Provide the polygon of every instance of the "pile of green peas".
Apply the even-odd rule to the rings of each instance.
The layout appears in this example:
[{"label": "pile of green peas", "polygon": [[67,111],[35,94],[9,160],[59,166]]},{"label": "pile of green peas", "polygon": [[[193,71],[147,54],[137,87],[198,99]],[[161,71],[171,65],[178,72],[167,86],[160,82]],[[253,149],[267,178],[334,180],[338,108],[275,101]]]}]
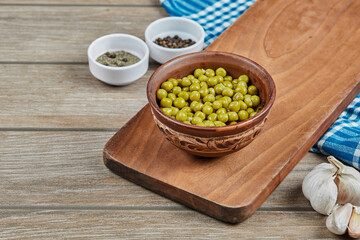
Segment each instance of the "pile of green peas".
[{"label": "pile of green peas", "polygon": [[179,121],[189,124],[200,126],[214,127],[230,125],[243,121],[256,115],[262,108],[262,104],[256,87],[252,85],[247,75],[242,75],[235,79],[231,76],[227,75],[227,71],[224,68],[220,67],[215,70],[211,69],[196,69],[193,74],[179,79],[171,78],[161,84],[161,88],[156,91],[157,100],[161,110],[167,115]]}]

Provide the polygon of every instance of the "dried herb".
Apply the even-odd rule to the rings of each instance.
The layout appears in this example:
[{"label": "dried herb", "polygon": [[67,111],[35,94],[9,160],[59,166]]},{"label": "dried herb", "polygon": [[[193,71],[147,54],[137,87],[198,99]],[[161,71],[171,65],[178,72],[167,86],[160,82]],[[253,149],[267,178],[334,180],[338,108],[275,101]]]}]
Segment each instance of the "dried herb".
[{"label": "dried herb", "polygon": [[103,54],[96,59],[96,61],[106,66],[119,67],[128,66],[136,63],[140,61],[140,59],[136,56],[128,52],[124,51],[117,51],[113,52],[107,52]]},{"label": "dried herb", "polygon": [[191,39],[188,39],[184,40],[180,37],[177,35],[176,35],[173,37],[168,36],[164,38],[160,38],[160,37],[155,40],[154,43],[160,46],[168,48],[184,48],[192,45],[196,43],[196,42]]}]

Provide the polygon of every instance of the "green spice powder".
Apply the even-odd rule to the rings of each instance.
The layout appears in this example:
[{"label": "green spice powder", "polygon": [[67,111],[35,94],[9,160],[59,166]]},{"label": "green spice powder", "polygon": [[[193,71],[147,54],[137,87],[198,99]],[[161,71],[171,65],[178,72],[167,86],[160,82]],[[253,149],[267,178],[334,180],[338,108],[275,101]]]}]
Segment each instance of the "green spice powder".
[{"label": "green spice powder", "polygon": [[117,51],[113,52],[107,52],[103,54],[96,59],[96,61],[106,66],[119,67],[128,66],[136,63],[140,61],[140,59],[136,56],[128,52],[124,51]]}]

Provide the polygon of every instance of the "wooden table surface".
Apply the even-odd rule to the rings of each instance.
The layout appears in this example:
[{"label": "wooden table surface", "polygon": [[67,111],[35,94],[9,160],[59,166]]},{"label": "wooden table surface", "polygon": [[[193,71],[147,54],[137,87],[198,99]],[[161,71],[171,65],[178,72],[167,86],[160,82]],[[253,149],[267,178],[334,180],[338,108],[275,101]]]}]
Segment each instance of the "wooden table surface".
[{"label": "wooden table surface", "polygon": [[282,239],[331,239],[337,237],[326,230],[325,223],[326,218],[314,212],[301,192],[301,183],[306,174],[316,165],[325,161],[325,157],[309,152],[252,217],[237,225],[226,224],[173,202],[121,178],[109,171],[103,164],[102,149],[110,137],[146,104],[145,87],[149,76],[160,65],[152,61],[145,76],[131,85],[123,87],[111,87],[94,78],[89,72],[86,51],[89,44],[98,37],[112,33],[129,33],[144,39],[144,30],[150,22],[168,15],[157,0],[140,0],[136,1],[116,0],[99,1],[91,0],[62,1],[58,0],[0,0],[0,205],[0,239],[211,239],[265,238]]}]

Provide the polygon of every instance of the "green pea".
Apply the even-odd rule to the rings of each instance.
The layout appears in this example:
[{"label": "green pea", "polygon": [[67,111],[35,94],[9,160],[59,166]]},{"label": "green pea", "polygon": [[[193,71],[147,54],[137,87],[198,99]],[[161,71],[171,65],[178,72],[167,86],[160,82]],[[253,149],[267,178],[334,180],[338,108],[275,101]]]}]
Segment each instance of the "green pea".
[{"label": "green pea", "polygon": [[206,117],[205,113],[204,113],[201,111],[197,111],[196,113],[195,111],[194,117],[200,117],[202,120],[203,121]]},{"label": "green pea", "polygon": [[228,115],[229,121],[234,122],[232,121],[237,121],[239,118],[237,112],[231,111],[227,113]]},{"label": "green pea", "polygon": [[214,88],[209,88],[209,94],[211,94],[215,96],[216,93]]},{"label": "green pea", "polygon": [[254,95],[258,94],[258,92],[257,88],[253,85],[252,85],[248,87],[248,92],[250,95]]},{"label": "green pea", "polygon": [[234,93],[234,92],[231,88],[225,87],[223,91],[222,90],[222,95],[225,96],[232,97]]},{"label": "green pea", "polygon": [[225,69],[221,67],[220,67],[216,69],[216,75],[220,76],[225,77],[227,73]]},{"label": "green pea", "polygon": [[161,88],[167,91],[168,92],[170,92],[174,86],[172,82],[168,81],[165,82],[164,81],[161,85]]},{"label": "green pea", "polygon": [[184,87],[183,86],[182,91],[187,92],[188,92],[190,91],[190,87]]},{"label": "green pea", "polygon": [[239,101],[240,105],[240,110],[246,110],[248,107],[246,103],[243,101],[241,100]]},{"label": "green pea", "polygon": [[253,107],[254,106],[252,101],[250,97],[246,98],[245,97],[244,101],[248,107]]},{"label": "green pea", "polygon": [[243,94],[239,92],[236,92],[233,97],[232,99],[235,101],[243,100],[244,98]]},{"label": "green pea", "polygon": [[240,76],[239,77],[240,82],[241,81],[245,81],[247,84],[249,81],[249,77],[246,75],[242,75]]},{"label": "green pea", "polygon": [[233,125],[239,123],[235,121],[234,122],[230,122],[229,126],[230,125]]},{"label": "green pea", "polygon": [[247,94],[247,88],[243,86],[237,86],[234,91],[237,92],[241,93],[243,95]]},{"label": "green pea", "polygon": [[199,92],[202,98],[203,98],[209,94],[209,89],[207,88],[203,88],[199,90]]},{"label": "green pea", "polygon": [[190,91],[199,91],[200,89],[200,84],[198,83],[193,83],[190,87]]},{"label": "green pea", "polygon": [[194,112],[201,111],[204,105],[205,104],[203,104],[199,102],[199,103],[196,104],[193,109]]},{"label": "green pea", "polygon": [[179,112],[179,108],[175,107],[171,107],[172,111],[171,115],[173,116],[177,116],[175,115]]},{"label": "green pea", "polygon": [[204,104],[204,106],[208,106],[212,107],[212,103],[210,102],[204,102],[203,106]]},{"label": "green pea", "polygon": [[244,81],[239,81],[237,84],[237,86],[242,86],[246,88],[248,88],[248,86],[246,82]]},{"label": "green pea", "polygon": [[172,105],[172,100],[169,98],[163,98],[162,100],[161,98],[160,105],[161,107],[166,108],[170,108]]},{"label": "green pea", "polygon": [[214,122],[209,120],[206,120],[202,123],[204,123],[206,127],[215,127],[215,126]]},{"label": "green pea", "polygon": [[218,114],[218,120],[224,123],[226,123],[229,119],[229,117],[227,113],[222,113]]},{"label": "green pea", "polygon": [[204,114],[205,112],[206,115],[210,115],[213,111],[213,108],[211,106],[205,105],[204,106],[202,110]]},{"label": "green pea", "polygon": [[176,95],[173,93],[169,93],[167,97],[169,98],[174,102],[176,98]]},{"label": "green pea", "polygon": [[186,112],[183,111],[179,111],[176,116],[176,120],[184,122],[182,121],[186,121],[188,117]]},{"label": "green pea", "polygon": [[224,77],[224,81],[232,81],[233,77],[232,79],[232,76],[228,76],[230,75]]},{"label": "green pea", "polygon": [[161,109],[166,115],[171,116],[172,116],[172,109],[170,108],[161,108]]},{"label": "green pea", "polygon": [[225,113],[226,115],[227,111],[225,108],[221,108],[216,111],[216,112],[219,116],[221,113]]},{"label": "green pea", "polygon": [[191,112],[191,108],[188,106],[186,106],[182,108],[181,111],[183,111],[189,113]]},{"label": "green pea", "polygon": [[190,93],[190,97],[189,97],[191,101],[195,102],[193,101],[199,101],[201,96],[200,97],[200,93],[198,91],[194,91]]},{"label": "green pea", "polygon": [[240,109],[240,103],[237,101],[232,101],[229,105],[229,110],[231,111],[238,112]]},{"label": "green pea", "polygon": [[257,113],[258,112],[254,112],[250,113],[249,118],[250,116],[250,118],[255,116]]},{"label": "green pea", "polygon": [[218,110],[218,109],[222,108],[222,102],[218,100],[215,100],[212,105],[212,106],[214,110]]},{"label": "green pea", "polygon": [[249,115],[247,111],[243,110],[240,110],[238,114],[240,120],[242,121],[248,119]]},{"label": "green pea", "polygon": [[183,77],[181,83],[182,87],[188,87],[192,84],[190,79],[186,77]]},{"label": "green pea", "polygon": [[168,94],[166,90],[162,89],[158,89],[157,92],[157,98],[158,100],[162,100],[162,99],[167,97],[167,93]]},{"label": "green pea", "polygon": [[184,121],[184,123],[192,125],[191,124],[191,122],[189,121]]},{"label": "green pea", "polygon": [[189,101],[188,100],[190,96],[190,93],[188,92],[183,91],[179,93],[178,96],[179,97],[183,98],[185,101]]},{"label": "green pea", "polygon": [[214,86],[218,83],[218,79],[215,77],[209,77],[207,81],[208,85],[210,86]]},{"label": "green pea", "polygon": [[197,124],[195,125],[197,126],[204,126],[206,125],[202,122],[201,122]]},{"label": "green pea", "polygon": [[194,72],[194,76],[197,78],[201,75],[205,74],[205,70],[203,69],[198,68],[198,70],[197,68]]},{"label": "green pea", "polygon": [[222,94],[223,89],[224,91],[225,86],[222,84],[217,84],[214,88],[216,94]]},{"label": "green pea", "polygon": [[233,88],[233,84],[229,81],[224,81],[222,84],[226,87],[230,88],[231,90]]},{"label": "green pea", "polygon": [[212,69],[206,69],[205,74],[207,77],[214,77],[215,75],[215,71]]},{"label": "green pea", "polygon": [[176,98],[174,102],[173,101],[174,106],[180,109],[184,107],[185,105],[185,100],[183,98],[179,97],[177,98]]},{"label": "green pea", "polygon": [[247,111],[250,115],[252,112],[256,112],[255,111],[253,108],[249,107],[248,109],[247,107]]},{"label": "green pea", "polygon": [[196,78],[195,78],[191,80],[192,84],[196,83],[199,84],[200,84],[200,81]]},{"label": "green pea", "polygon": [[207,82],[200,82],[200,85],[201,89],[207,89],[208,87]]},{"label": "green pea", "polygon": [[214,102],[215,100],[215,96],[211,94],[209,94],[207,95],[203,98],[204,103],[205,102]]},{"label": "green pea", "polygon": [[260,97],[256,95],[252,95],[254,96],[251,96],[251,101],[253,102],[253,106],[255,106],[255,107],[259,105],[260,103]]},{"label": "green pea", "polygon": [[194,75],[191,75],[191,74],[186,77],[191,80],[195,79]]},{"label": "green pea", "polygon": [[216,121],[217,119],[217,114],[216,113],[212,113],[208,115],[207,119],[211,121]]},{"label": "green pea", "polygon": [[217,79],[218,84],[219,83],[223,83],[224,79],[222,76],[215,76]]},{"label": "green pea", "polygon": [[219,127],[223,126],[227,126],[226,125],[224,122],[220,121],[214,121],[215,126]]},{"label": "green pea", "polygon": [[202,122],[202,119],[200,117],[194,116],[191,122],[192,124],[196,125]]},{"label": "green pea", "polygon": [[215,100],[218,100],[224,96],[220,95],[216,95],[215,98]]},{"label": "green pea", "polygon": [[176,79],[172,78],[171,78],[167,80],[173,84],[173,88],[174,87],[178,86],[178,81]]},{"label": "green pea", "polygon": [[177,86],[172,89],[174,90],[172,90],[175,95],[177,95],[182,91],[181,87]]},{"label": "green pea", "polygon": [[207,82],[208,77],[205,75],[200,75],[198,78],[199,81],[202,82]]}]

